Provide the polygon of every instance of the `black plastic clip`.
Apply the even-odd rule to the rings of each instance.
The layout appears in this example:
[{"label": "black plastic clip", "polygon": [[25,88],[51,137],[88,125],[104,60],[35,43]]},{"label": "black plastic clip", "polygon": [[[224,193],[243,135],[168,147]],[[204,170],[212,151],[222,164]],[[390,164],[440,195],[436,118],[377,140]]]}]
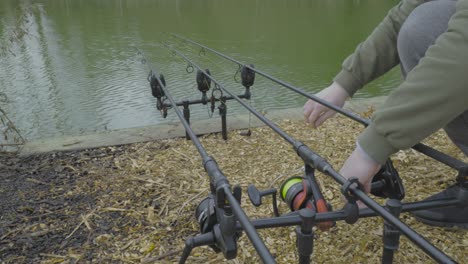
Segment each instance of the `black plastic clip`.
[{"label": "black plastic clip", "polygon": [[351,193],[349,189],[353,184],[356,184],[359,189],[361,186],[357,178],[351,178],[342,186],[341,191],[342,193],[345,197],[348,202],[346,204],[343,209],[346,215],[345,219],[345,223],[352,224],[356,223],[359,218],[359,209],[357,204],[356,203],[356,197],[352,194]]},{"label": "black plastic clip", "polygon": [[349,178],[347,182],[342,185],[341,191],[342,193],[348,201],[349,202],[356,202],[356,197],[352,194],[351,193],[349,189],[350,188],[352,184],[356,184],[359,189],[360,187],[360,183],[358,179],[353,177],[354,178]]}]

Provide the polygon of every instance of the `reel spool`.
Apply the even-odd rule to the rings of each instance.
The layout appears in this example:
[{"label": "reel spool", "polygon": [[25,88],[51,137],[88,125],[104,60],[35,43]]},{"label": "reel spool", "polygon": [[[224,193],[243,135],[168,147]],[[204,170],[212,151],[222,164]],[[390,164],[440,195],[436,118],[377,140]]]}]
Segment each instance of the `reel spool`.
[{"label": "reel spool", "polygon": [[[304,208],[308,208],[314,210],[315,212],[322,213],[332,211],[331,205],[326,202],[323,197],[317,184],[313,186],[312,180],[304,177],[300,177],[296,176],[288,179],[283,183],[280,189],[280,195],[283,201],[286,202],[289,207],[292,211],[297,211]],[[322,231],[328,231],[331,227],[335,226],[335,221],[327,221],[325,222],[320,222],[315,225]],[[317,193],[314,194],[314,188]]]},{"label": "reel spool", "polygon": [[405,190],[402,182],[397,170],[394,167],[391,160],[387,160],[386,164],[382,167],[380,171],[373,177],[372,184],[371,193],[376,196],[384,198],[389,198],[393,199],[402,200],[405,196]]},{"label": "reel spool", "polygon": [[216,216],[215,203],[214,199],[212,195],[209,195],[209,196],[202,200],[196,209],[195,214],[197,221],[198,222],[200,227],[200,231],[202,234],[207,233],[212,231],[214,226],[215,225],[217,220]]},{"label": "reel spool", "polygon": [[[195,213],[196,218],[198,223],[199,223],[200,229],[201,234],[210,233],[208,232],[213,232],[217,223],[216,210],[215,205],[215,201],[214,196],[210,194],[210,195],[201,201],[197,207]],[[214,244],[211,244],[210,246],[217,254],[222,250]],[[219,231],[219,226],[218,229]]]},{"label": "reel spool", "polygon": [[283,183],[280,189],[280,195],[282,199],[289,207],[292,211],[296,211],[306,207],[308,208],[315,209],[313,196],[312,193],[312,189],[306,178],[296,176],[288,179]]}]

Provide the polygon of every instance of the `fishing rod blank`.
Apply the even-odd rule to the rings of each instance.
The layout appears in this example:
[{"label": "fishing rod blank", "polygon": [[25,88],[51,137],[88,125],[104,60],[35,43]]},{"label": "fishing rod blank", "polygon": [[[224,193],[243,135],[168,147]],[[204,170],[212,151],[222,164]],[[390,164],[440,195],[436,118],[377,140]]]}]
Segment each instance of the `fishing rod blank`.
[{"label": "fishing rod blank", "polygon": [[[403,233],[412,241],[431,257],[440,262],[447,263],[455,263],[451,258],[430,243],[424,238],[406,225],[372,199],[355,184],[338,173],[332,167],[326,160],[314,152],[301,142],[297,141],[283,131],[271,121],[265,117],[238,97],[229,91],[212,76],[207,76],[225,92],[231,96],[237,101],[268,126],[292,145],[293,145],[299,156],[308,164],[322,172],[332,177],[336,181],[347,188],[344,193],[350,193],[359,199],[370,208]],[[174,52],[199,70],[203,72],[203,69],[192,61],[186,56],[174,48],[164,43],[165,47]]]},{"label": "fishing rod blank", "polygon": [[[173,33],[170,35],[172,36],[198,46],[232,62],[245,67],[278,84],[304,96],[329,108],[366,126],[370,124],[370,119],[365,119],[352,112],[336,106],[312,94],[310,94],[286,82],[276,78],[256,68],[252,67],[224,54],[192,40]],[[412,147],[412,148],[448,166],[460,171],[467,168],[468,164],[454,158],[446,154],[421,143],[419,143]]]},{"label": "fishing rod blank", "polygon": [[[276,262],[261,238],[259,236],[255,228],[249,220],[247,216],[240,206],[238,201],[231,192],[228,180],[221,171],[213,158],[209,156],[198,138],[188,123],[185,119],[183,114],[177,106],[175,101],[162,81],[155,73],[157,72],[149,65],[152,71],[153,76],[155,77],[161,88],[164,91],[165,95],[172,105],[184,128],[197,149],[203,160],[203,164],[207,172],[211,178],[211,182],[216,189],[224,193],[233,213],[241,224],[245,231],[264,263],[276,263]],[[187,251],[182,258],[186,258]],[[223,201],[217,201],[224,203],[224,199]],[[191,253],[189,249],[187,253]]]}]

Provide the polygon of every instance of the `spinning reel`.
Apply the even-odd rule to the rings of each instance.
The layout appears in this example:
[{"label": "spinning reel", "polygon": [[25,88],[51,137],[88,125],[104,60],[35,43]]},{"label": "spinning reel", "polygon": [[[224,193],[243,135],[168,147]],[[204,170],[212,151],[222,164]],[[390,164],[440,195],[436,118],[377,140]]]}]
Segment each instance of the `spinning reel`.
[{"label": "spinning reel", "polygon": [[291,211],[297,211],[304,208],[316,209],[315,203],[310,182],[307,178],[296,176],[288,179],[281,185],[280,190],[280,195],[282,200],[287,204]]},{"label": "spinning reel", "polygon": [[[289,207],[291,211],[299,211],[300,209],[307,208],[311,209],[319,213],[325,213],[333,210],[332,209],[331,205],[325,201],[319,186],[315,178],[314,169],[307,165],[305,167],[305,177],[296,176],[288,179],[280,186],[280,195],[282,199]],[[333,226],[335,225],[335,222],[329,221],[327,222],[322,222],[317,224],[320,230],[325,231],[329,230]]]},{"label": "spinning reel", "polygon": [[[314,169],[308,165],[305,166],[305,177],[296,176],[288,179],[280,186],[280,194],[281,198],[288,206],[290,210],[294,212],[304,208],[308,208],[319,213],[324,213],[332,210],[331,205],[325,202],[319,186],[315,179]],[[251,201],[254,206],[261,206],[261,199],[263,196],[272,195],[273,201],[273,207],[275,216],[279,217],[279,214],[276,202],[276,188],[260,191],[253,185],[249,185],[248,190],[248,194]],[[329,230],[334,224],[334,222],[329,221],[327,222],[321,222],[316,225],[323,231]]]},{"label": "spinning reel", "polygon": [[[217,204],[215,194],[211,193],[204,199],[200,202],[195,211],[195,216],[199,225],[201,234],[211,234],[211,241],[205,245],[209,245],[215,252],[222,252],[227,259],[235,258],[237,254],[237,242],[242,233],[241,231],[236,231],[235,227],[236,219],[229,205],[225,204],[220,207]],[[241,190],[240,186],[235,186],[233,189],[233,194],[238,203],[240,203],[241,197]]]},{"label": "spinning reel", "polygon": [[200,232],[203,234],[207,233],[213,230],[214,225],[217,223],[215,205],[214,199],[213,195],[210,194],[210,195],[201,201],[197,207],[195,213],[195,215],[200,227]]},{"label": "spinning reel", "polygon": [[[331,210],[330,205],[325,203],[323,199],[315,200],[313,196],[317,196],[316,191],[312,189],[314,185],[316,185],[310,177],[304,177],[296,176],[288,179],[281,185],[280,191],[280,195],[282,199],[289,207],[292,211],[296,211],[305,208],[317,209],[318,212],[329,210]],[[397,171],[390,160],[388,160],[378,173],[374,177],[372,182],[371,193],[376,196],[386,198],[401,200],[405,197],[405,191],[401,179]]]}]

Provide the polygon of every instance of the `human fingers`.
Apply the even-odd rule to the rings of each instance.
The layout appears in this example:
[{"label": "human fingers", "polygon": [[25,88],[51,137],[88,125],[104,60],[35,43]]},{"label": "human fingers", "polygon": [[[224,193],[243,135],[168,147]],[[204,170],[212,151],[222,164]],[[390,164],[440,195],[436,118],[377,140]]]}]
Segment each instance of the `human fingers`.
[{"label": "human fingers", "polygon": [[335,115],[336,112],[331,110],[328,110],[323,114],[319,116],[317,120],[316,120],[314,125],[315,127],[319,127],[321,125],[328,119],[334,115]]},{"label": "human fingers", "polygon": [[309,116],[312,112],[313,111],[316,104],[317,103],[311,100],[309,100],[304,104],[303,111],[304,119],[307,124],[308,122],[308,118]]},{"label": "human fingers", "polygon": [[316,127],[315,124],[319,116],[323,115],[324,114],[326,109],[321,105],[316,105],[313,110],[311,114],[310,114],[308,118],[308,122],[311,126],[315,128]]}]

